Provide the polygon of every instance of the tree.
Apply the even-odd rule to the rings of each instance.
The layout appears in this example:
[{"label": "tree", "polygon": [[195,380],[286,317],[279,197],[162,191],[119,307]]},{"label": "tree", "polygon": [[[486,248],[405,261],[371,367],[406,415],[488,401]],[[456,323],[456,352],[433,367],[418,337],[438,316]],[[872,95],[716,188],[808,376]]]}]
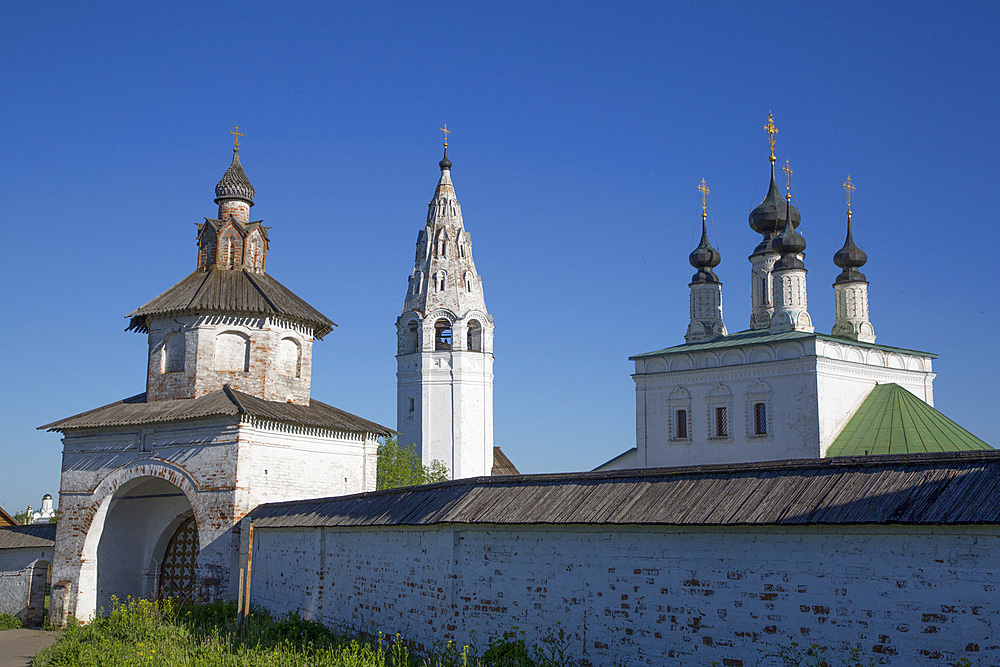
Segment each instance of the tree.
[{"label": "tree", "polygon": [[14,515],[14,519],[17,524],[25,525],[31,523],[33,514],[32,509],[29,505],[24,511]]},{"label": "tree", "polygon": [[376,486],[378,490],[431,483],[449,480],[448,469],[443,462],[435,459],[427,466],[422,465],[420,457],[417,453],[415,444],[405,447],[399,445],[396,438],[388,438],[378,447]]}]

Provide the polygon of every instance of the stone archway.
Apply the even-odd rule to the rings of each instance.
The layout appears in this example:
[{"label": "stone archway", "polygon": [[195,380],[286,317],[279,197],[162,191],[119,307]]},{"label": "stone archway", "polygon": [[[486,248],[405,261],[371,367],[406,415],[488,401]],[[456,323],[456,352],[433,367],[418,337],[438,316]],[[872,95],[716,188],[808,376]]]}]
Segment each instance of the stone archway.
[{"label": "stone archway", "polygon": [[159,595],[164,561],[180,528],[186,528],[185,536],[194,531],[194,550],[190,555],[190,588],[193,592],[197,552],[197,525],[194,518],[192,505],[183,490],[174,484],[160,477],[142,476],[121,485],[110,498],[104,516],[96,551],[96,609],[109,608],[113,596],[123,600],[128,597],[152,598]]}]

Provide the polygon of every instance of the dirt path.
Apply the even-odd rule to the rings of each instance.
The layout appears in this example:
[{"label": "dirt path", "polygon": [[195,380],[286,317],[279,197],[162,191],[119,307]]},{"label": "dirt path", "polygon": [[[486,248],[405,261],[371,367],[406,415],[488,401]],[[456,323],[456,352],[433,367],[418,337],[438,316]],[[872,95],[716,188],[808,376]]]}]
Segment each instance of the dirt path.
[{"label": "dirt path", "polygon": [[32,658],[42,649],[54,643],[58,637],[58,633],[39,630],[17,629],[0,631],[0,667],[26,667],[31,665]]}]

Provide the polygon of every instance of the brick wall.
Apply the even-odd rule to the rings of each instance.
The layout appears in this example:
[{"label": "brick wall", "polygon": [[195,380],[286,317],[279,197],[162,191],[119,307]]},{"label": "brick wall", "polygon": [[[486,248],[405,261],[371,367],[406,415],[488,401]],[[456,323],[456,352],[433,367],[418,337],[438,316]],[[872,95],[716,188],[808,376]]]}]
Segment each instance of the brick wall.
[{"label": "brick wall", "polygon": [[690,528],[473,526],[410,528],[256,529],[253,600],[276,612],[295,611],[325,623],[354,630],[398,632],[426,646],[448,638],[464,644],[477,637],[480,642],[517,627],[536,639],[559,622],[570,633],[572,653],[590,665],[683,663],[737,665],[782,664],[778,653],[792,642],[827,645],[836,662],[856,645],[883,664],[948,663],[966,657],[975,665],[1000,662],[1000,613],[995,580],[1000,564],[1000,530],[995,526],[923,528],[915,527]]}]

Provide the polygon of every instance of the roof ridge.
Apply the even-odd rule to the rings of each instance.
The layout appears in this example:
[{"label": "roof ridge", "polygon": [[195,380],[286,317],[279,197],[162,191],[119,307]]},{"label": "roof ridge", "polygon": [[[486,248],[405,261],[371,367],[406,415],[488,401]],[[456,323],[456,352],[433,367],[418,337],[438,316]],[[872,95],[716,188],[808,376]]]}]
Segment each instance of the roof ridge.
[{"label": "roof ridge", "polygon": [[280,310],[273,302],[258,283],[250,272],[243,268],[242,271],[246,277],[251,283],[261,296],[271,307],[276,313],[280,313]]},{"label": "roof ridge", "polygon": [[225,383],[221,389],[235,406],[240,414],[247,414],[247,410],[242,404],[236,394],[235,390],[231,387],[229,383]]},{"label": "roof ridge", "polygon": [[201,282],[190,298],[186,307],[190,308],[207,283],[213,271],[220,270],[214,265],[210,270],[204,272],[204,276]]}]

